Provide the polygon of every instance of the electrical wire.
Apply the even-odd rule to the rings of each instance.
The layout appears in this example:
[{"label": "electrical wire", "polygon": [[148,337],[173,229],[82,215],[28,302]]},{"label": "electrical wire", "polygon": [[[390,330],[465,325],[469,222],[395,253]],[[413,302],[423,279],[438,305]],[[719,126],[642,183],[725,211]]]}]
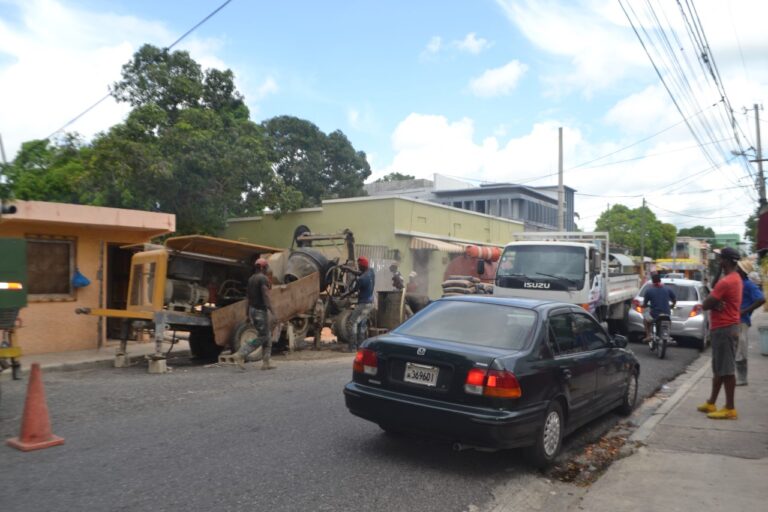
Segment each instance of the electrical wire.
[{"label": "electrical wire", "polygon": [[[170,50],[220,11],[229,4],[233,0],[226,0],[214,10],[207,15],[203,19],[188,30],[168,46],[163,49],[167,51]],[[64,131],[69,126],[87,114],[99,105],[112,96],[111,92],[110,92],[90,106],[46,137],[46,139],[50,139],[58,133]]]}]

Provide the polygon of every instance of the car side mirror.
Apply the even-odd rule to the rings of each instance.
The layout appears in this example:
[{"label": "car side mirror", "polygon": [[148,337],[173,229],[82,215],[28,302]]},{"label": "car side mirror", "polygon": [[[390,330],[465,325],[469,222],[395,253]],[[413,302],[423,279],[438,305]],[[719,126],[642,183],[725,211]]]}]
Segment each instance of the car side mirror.
[{"label": "car side mirror", "polygon": [[626,348],[628,344],[628,340],[625,336],[616,334],[613,338],[613,341],[614,345],[618,348]]}]

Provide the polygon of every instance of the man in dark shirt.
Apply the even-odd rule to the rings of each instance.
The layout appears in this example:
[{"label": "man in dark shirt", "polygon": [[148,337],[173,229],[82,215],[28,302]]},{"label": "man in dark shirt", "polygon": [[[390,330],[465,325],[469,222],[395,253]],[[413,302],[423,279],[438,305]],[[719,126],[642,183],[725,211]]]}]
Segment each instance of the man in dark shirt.
[{"label": "man in dark shirt", "polygon": [[661,277],[657,274],[652,275],[652,285],[645,291],[644,296],[643,307],[647,309],[650,302],[650,313],[644,315],[644,320],[646,336],[646,341],[650,341],[650,331],[651,323],[656,321],[659,315],[671,315],[670,303],[673,308],[676,303],[676,297],[672,289],[664,286],[661,282]]},{"label": "man in dark shirt", "polygon": [[259,258],[255,263],[255,272],[248,280],[246,293],[248,308],[248,318],[258,334],[256,338],[242,344],[234,356],[235,361],[241,369],[245,369],[245,361],[248,355],[260,346],[262,347],[262,371],[276,368],[271,363],[271,349],[272,343],[270,327],[270,314],[274,316],[269,295],[271,284],[267,275],[268,263],[265,259]]},{"label": "man in dark shirt", "polygon": [[375,283],[375,273],[369,266],[369,262],[366,257],[362,256],[357,259],[359,274],[351,288],[351,292],[357,291],[358,295],[357,305],[350,316],[350,321],[352,326],[351,333],[352,338],[348,346],[349,351],[356,351],[358,346],[367,336],[368,319],[370,314],[373,309],[373,302]]}]

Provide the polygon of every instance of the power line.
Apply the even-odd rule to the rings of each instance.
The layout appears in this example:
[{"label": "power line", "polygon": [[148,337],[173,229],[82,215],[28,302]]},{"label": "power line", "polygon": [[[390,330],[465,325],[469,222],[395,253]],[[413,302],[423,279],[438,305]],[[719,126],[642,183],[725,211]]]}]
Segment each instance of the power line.
[{"label": "power line", "polygon": [[[203,19],[188,30],[172,43],[163,50],[167,51],[170,50],[198,28],[219,12],[233,0],[226,0],[214,10],[207,15]],[[62,126],[50,134],[46,139],[50,139],[58,133],[64,130],[69,126],[84,116],[106,100],[111,97],[111,93],[107,93],[106,95],[87,108]]]}]

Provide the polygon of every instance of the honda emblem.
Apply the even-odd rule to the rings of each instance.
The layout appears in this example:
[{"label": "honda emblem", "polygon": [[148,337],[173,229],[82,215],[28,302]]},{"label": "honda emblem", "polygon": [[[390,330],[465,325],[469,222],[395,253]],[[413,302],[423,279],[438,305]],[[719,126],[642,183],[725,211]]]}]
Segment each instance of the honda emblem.
[{"label": "honda emblem", "polygon": [[425,355],[426,351],[426,349],[422,347],[418,347],[416,352],[418,356],[419,355],[421,356]]}]

